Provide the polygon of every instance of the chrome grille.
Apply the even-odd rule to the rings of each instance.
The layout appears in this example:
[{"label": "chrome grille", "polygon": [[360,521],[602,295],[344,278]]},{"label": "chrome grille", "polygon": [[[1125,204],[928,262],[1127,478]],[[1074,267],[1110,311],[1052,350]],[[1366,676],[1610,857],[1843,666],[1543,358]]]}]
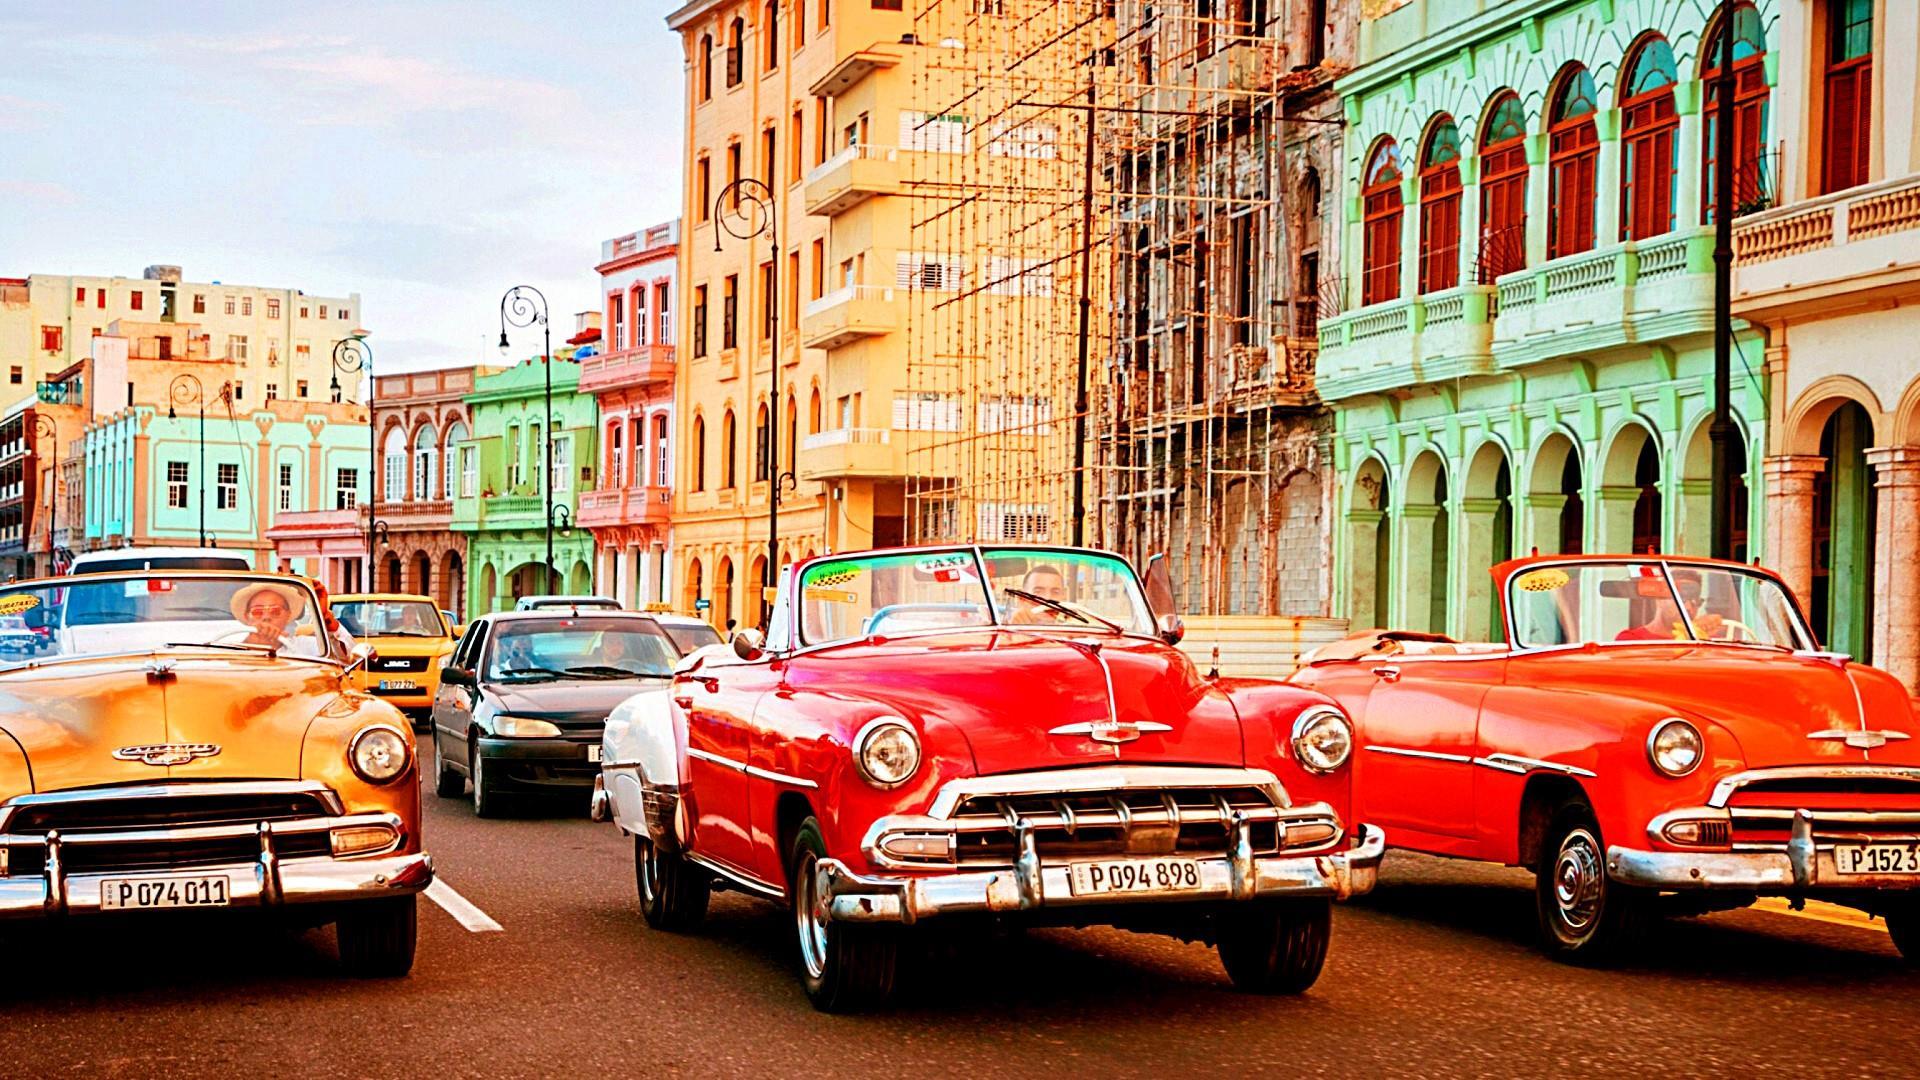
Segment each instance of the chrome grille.
[{"label": "chrome grille", "polygon": [[[1019,852],[1015,833],[1022,822],[1031,830],[1041,860],[1121,855],[1188,854],[1219,857],[1228,851],[1235,812],[1269,811],[1275,806],[1264,791],[1252,788],[1134,789],[1069,793],[973,796],[962,800],[950,820],[955,833],[955,860],[962,865],[1009,865]],[[1249,821],[1254,854],[1270,854],[1280,850],[1282,824],[1273,820]]]},{"label": "chrome grille", "polygon": [[1786,850],[1796,813],[1804,811],[1812,816],[1812,837],[1816,846],[1886,840],[1912,840],[1920,836],[1920,784],[1898,776],[1844,775],[1798,775],[1754,779],[1729,794],[1727,810],[1731,824],[1734,851]]},{"label": "chrome grille", "polygon": [[[194,826],[288,820],[327,815],[331,809],[318,791],[234,792],[199,790],[182,794],[116,793],[103,790],[97,796],[36,803],[23,800],[17,805],[0,810],[0,831],[15,834],[43,834],[55,828],[65,833],[156,828],[186,828]],[[196,785],[202,789],[215,785]]]},{"label": "chrome grille", "polygon": [[[301,781],[234,781],[226,782],[168,782],[24,795],[0,807],[0,845],[6,849],[5,869],[9,876],[43,873],[51,834],[61,837],[65,872],[153,871],[252,862],[261,856],[260,826],[335,817],[341,812],[337,796],[321,784]],[[310,833],[290,833],[276,844],[281,858],[329,854],[328,834],[324,828]]]}]

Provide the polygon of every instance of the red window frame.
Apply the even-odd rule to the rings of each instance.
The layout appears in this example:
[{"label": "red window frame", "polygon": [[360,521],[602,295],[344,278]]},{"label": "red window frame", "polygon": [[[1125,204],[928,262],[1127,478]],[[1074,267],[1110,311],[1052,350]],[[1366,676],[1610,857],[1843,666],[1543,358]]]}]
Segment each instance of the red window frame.
[{"label": "red window frame", "polygon": [[1871,48],[1858,56],[1842,57],[1846,0],[1828,0],[1824,111],[1822,180],[1824,194],[1864,184],[1869,178],[1872,112],[1871,101],[1873,58]]},{"label": "red window frame", "polygon": [[[1734,207],[1751,206],[1766,195],[1765,186],[1767,179],[1762,172],[1762,153],[1768,91],[1764,71],[1765,52],[1736,60],[1733,66],[1734,85]],[[1716,126],[1718,117],[1722,48],[1721,34],[1729,30],[1724,21],[1709,36],[1702,77],[1706,89],[1703,115],[1702,224],[1713,220],[1717,140]],[[1742,3],[1735,12],[1751,7]]]},{"label": "red window frame", "polygon": [[1404,207],[1401,186],[1401,168],[1393,139],[1381,140],[1370,156],[1366,183],[1363,188],[1364,224],[1362,304],[1368,305],[1398,299],[1400,292],[1401,225]]},{"label": "red window frame", "polygon": [[1460,244],[1461,174],[1458,154],[1439,163],[1430,160],[1443,124],[1450,127],[1454,123],[1449,117],[1433,125],[1423,154],[1420,178],[1421,231],[1419,262],[1421,293],[1429,293],[1454,288],[1460,284]]},{"label": "red window frame", "polygon": [[[1484,146],[1480,155],[1481,236],[1479,260],[1481,284],[1491,284],[1497,277],[1526,268],[1526,196],[1529,174],[1524,133]],[[1486,115],[1494,116],[1500,103],[1497,98]]]},{"label": "red window frame", "polygon": [[[1549,232],[1549,259],[1591,251],[1596,245],[1595,209],[1596,203],[1595,179],[1598,139],[1594,113],[1590,112],[1555,122],[1548,128],[1551,221]],[[1557,98],[1566,93],[1573,76],[1563,77]]]},{"label": "red window frame", "polygon": [[1667,233],[1674,228],[1674,141],[1678,120],[1671,85],[1642,95],[1623,103],[1623,147],[1620,238],[1624,240],[1645,239]]}]

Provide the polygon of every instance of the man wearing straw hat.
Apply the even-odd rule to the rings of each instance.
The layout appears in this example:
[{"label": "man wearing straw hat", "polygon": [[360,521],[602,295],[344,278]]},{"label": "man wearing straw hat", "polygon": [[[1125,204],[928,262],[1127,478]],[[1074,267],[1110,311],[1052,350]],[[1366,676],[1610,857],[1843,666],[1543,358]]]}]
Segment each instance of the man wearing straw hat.
[{"label": "man wearing straw hat", "polygon": [[230,609],[236,619],[249,628],[246,635],[232,638],[232,643],[262,646],[285,651],[293,651],[293,643],[287,635],[288,628],[305,610],[306,598],[302,591],[287,585],[271,582],[259,582],[245,585],[236,591],[230,601]]}]

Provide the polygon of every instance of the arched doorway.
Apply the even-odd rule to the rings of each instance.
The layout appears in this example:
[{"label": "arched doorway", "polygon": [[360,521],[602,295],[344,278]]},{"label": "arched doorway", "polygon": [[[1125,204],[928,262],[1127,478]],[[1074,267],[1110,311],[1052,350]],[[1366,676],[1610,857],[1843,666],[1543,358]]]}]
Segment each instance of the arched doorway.
[{"label": "arched doorway", "polygon": [[752,559],[747,580],[744,585],[745,593],[743,600],[743,625],[751,627],[764,627],[766,623],[767,606],[765,602],[764,584],[766,580],[766,557],[762,555]]},{"label": "arched doorway", "polygon": [[1401,512],[1401,587],[1404,600],[1402,619],[1409,627],[1444,634],[1448,627],[1452,535],[1446,465],[1436,452],[1429,450],[1418,455],[1410,467]]},{"label": "arched doorway", "polygon": [[734,566],[730,556],[722,556],[717,567],[713,599],[713,623],[723,629],[730,629],[737,624],[733,611]]},{"label": "arched doorway", "polygon": [[1545,438],[1535,453],[1529,478],[1526,531],[1530,546],[1545,554],[1577,554],[1584,551],[1585,525],[1584,474],[1578,448],[1568,435],[1555,431]]},{"label": "arched doorway", "polygon": [[1462,633],[1467,640],[1504,640],[1504,623],[1500,608],[1501,600],[1494,588],[1488,569],[1512,558],[1515,551],[1512,472],[1504,446],[1490,439],[1479,447],[1467,466],[1463,495],[1460,546],[1465,573]]},{"label": "arched doorway", "polygon": [[553,582],[549,567],[541,562],[528,562],[516,567],[508,576],[508,599],[512,601],[528,596],[549,594],[552,590]]},{"label": "arched doorway", "polygon": [[483,563],[479,582],[481,590],[474,602],[465,614],[469,620],[481,614],[490,613],[493,609],[494,599],[498,593],[498,576],[494,566],[490,563]]},{"label": "arched doorway", "polygon": [[419,594],[431,597],[435,596],[431,559],[427,551],[418,551],[414,557],[414,583]]},{"label": "arched doorway", "polygon": [[1640,554],[1666,550],[1664,535],[1665,508],[1661,483],[1662,471],[1659,443],[1651,429],[1636,420],[1619,427],[1604,454],[1600,490],[1600,545],[1603,552]]},{"label": "arched doorway", "polygon": [[453,611],[462,622],[465,618],[464,573],[463,560],[458,552],[449,550],[442,558],[442,568],[436,584],[437,588],[436,596],[440,606]]},{"label": "arched doorway", "polygon": [[[703,579],[701,562],[697,557],[689,561],[684,588],[684,611],[700,615],[698,602],[702,598]],[[711,612],[707,614],[711,622]]]},{"label": "arched doorway", "polygon": [[384,570],[382,577],[384,590],[391,593],[399,593],[405,591],[402,575],[402,562],[398,554],[390,553],[384,559]]},{"label": "arched doorway", "polygon": [[[1677,514],[1675,551],[1684,554],[1705,556],[1711,553],[1712,483],[1711,419],[1703,418],[1696,426],[1681,459],[1681,472],[1676,494]],[[1750,519],[1748,465],[1746,434],[1736,418],[1736,429],[1729,445],[1730,470],[1732,485],[1732,559],[1744,563],[1749,560],[1748,532]]]},{"label": "arched doorway", "polygon": [[1822,427],[1819,450],[1825,466],[1813,483],[1813,572],[1809,604],[1814,633],[1827,647],[1869,663],[1873,661],[1874,584],[1876,513],[1874,485],[1865,453],[1873,441],[1872,417],[1859,403],[1850,401],[1835,408]]},{"label": "arched doorway", "polygon": [[1356,471],[1348,496],[1347,520],[1348,542],[1348,610],[1351,626],[1354,630],[1387,626],[1389,622],[1388,590],[1391,538],[1387,475],[1384,465],[1378,458],[1369,457]]},{"label": "arched doorway", "polygon": [[591,568],[584,560],[576,560],[567,577],[567,590],[572,595],[587,595],[594,592]]}]

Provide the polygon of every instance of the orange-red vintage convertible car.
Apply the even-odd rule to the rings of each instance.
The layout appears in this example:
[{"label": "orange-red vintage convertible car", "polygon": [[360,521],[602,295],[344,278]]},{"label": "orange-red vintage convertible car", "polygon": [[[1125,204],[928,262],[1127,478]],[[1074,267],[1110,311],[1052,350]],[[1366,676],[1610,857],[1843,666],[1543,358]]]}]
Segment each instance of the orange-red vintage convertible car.
[{"label": "orange-red vintage convertible car", "polygon": [[713,887],[733,888],[790,906],[804,985],[816,1005],[829,1011],[873,1001],[890,991],[905,930],[992,922],[1119,925],[1215,942],[1228,973],[1243,988],[1297,993],[1319,976],[1329,940],[1329,900],[1370,889],[1384,842],[1376,829],[1347,826],[1349,726],[1323,696],[1279,683],[1205,679],[1177,649],[1178,619],[1154,613],[1131,566],[1116,556],[1082,549],[940,547],[828,555],[786,570],[764,642],[751,632],[689,655],[668,688],[635,696],[608,718],[595,809],[634,835],[640,907],[654,927],[683,927],[700,920]]},{"label": "orange-red vintage convertible car", "polygon": [[1407,849],[1525,866],[1536,872],[1538,920],[1548,949],[1564,958],[1596,960],[1615,955],[1647,917],[1663,909],[1695,913],[1745,906],[1761,895],[1825,899],[1882,915],[1906,958],[1920,953],[1920,743],[1907,690],[1887,673],[1820,650],[1790,592],[1774,575],[1754,567],[1701,559],[1553,556],[1510,561],[1493,569],[1507,628],[1507,644],[1459,643],[1434,635],[1376,631],[1320,649],[1292,680],[1334,697],[1355,721],[1354,811]]}]

